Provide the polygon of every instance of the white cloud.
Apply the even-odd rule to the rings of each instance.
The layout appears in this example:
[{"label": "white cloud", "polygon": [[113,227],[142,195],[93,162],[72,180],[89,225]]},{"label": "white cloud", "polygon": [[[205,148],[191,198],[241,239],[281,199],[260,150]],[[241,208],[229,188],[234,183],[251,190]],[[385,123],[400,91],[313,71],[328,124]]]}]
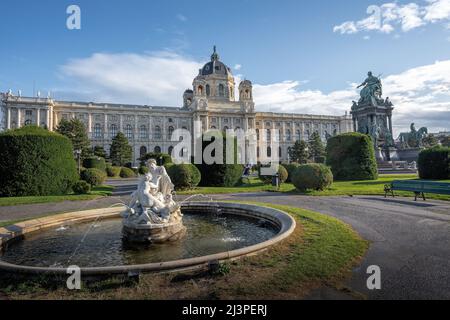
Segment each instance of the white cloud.
[{"label": "white cloud", "polygon": [[62,74],[75,88],[70,90],[64,89],[57,90],[57,94],[71,97],[75,91],[85,99],[92,101],[100,101],[111,102],[179,106],[181,97],[185,89],[192,87],[192,80],[202,66],[201,62],[168,52],[158,52],[140,55],[136,54],[111,54],[97,53],[88,58],[71,60],[61,68]]},{"label": "white cloud", "polygon": [[241,70],[242,66],[241,64],[237,64],[234,66],[234,70],[238,70],[237,71]]},{"label": "white cloud", "polygon": [[[86,101],[173,106],[181,106],[183,90],[192,87],[192,81],[204,62],[167,52],[144,54],[95,54],[89,58],[72,60],[62,67],[62,74],[70,84],[71,90],[55,90],[59,99],[80,99]],[[408,129],[410,123],[414,122],[419,126],[427,126],[433,131],[450,130],[450,59],[410,69],[402,73],[387,76],[383,79],[384,97],[389,97],[395,105],[394,124],[397,133]],[[254,96],[258,111],[315,114],[342,115],[351,108],[352,100],[358,100],[359,96],[356,83],[349,83],[339,90],[326,93],[318,89],[305,89],[306,81],[289,80],[284,82],[265,84],[254,83]],[[237,84],[245,77],[239,74],[235,76]],[[363,81],[363,76],[355,81]]]},{"label": "white cloud", "polygon": [[182,14],[177,14],[176,17],[179,21],[184,22],[188,21],[187,20],[187,17]]},{"label": "white cloud", "polygon": [[408,32],[431,23],[443,22],[445,24],[449,22],[450,18],[450,0],[425,0],[420,2],[422,4],[410,3],[404,5],[396,3],[385,3],[380,6],[369,6],[367,10],[368,17],[362,19],[357,21],[347,21],[334,27],[332,31],[342,34],[353,34],[365,31],[377,31],[383,33],[390,34],[398,27],[404,32]]}]

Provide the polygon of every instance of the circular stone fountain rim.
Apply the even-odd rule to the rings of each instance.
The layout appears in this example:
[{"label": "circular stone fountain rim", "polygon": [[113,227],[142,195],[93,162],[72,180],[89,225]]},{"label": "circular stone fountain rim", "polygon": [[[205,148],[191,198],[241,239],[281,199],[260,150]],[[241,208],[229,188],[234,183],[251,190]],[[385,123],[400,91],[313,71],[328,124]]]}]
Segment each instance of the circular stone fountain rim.
[{"label": "circular stone fountain rim", "polygon": [[[157,263],[99,267],[82,267],[80,272],[84,275],[124,274],[138,272],[164,272],[191,269],[207,265],[210,261],[223,261],[242,257],[254,254],[276,244],[290,236],[295,229],[296,225],[295,219],[283,211],[267,207],[247,204],[223,202],[188,202],[181,205],[183,209],[217,208],[225,209],[227,214],[246,216],[267,220],[277,225],[279,231],[276,236],[266,241],[250,246],[230,251],[204,256]],[[118,217],[123,210],[122,208],[106,208],[69,213],[23,222],[4,228],[0,228],[0,249],[9,242],[15,239],[20,238],[29,233],[69,223],[80,223],[94,220],[99,217],[104,218]],[[0,260],[0,270],[28,274],[67,274],[67,268],[36,267],[17,265]]]}]

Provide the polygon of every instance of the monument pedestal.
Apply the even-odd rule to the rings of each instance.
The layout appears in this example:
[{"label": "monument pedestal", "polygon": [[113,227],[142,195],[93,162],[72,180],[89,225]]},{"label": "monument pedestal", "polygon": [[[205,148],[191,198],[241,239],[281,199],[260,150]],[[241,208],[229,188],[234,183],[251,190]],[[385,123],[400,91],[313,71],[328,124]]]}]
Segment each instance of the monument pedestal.
[{"label": "monument pedestal", "polygon": [[164,224],[142,225],[137,225],[126,223],[124,223],[122,232],[124,241],[132,243],[157,243],[172,242],[180,240],[186,233],[186,228],[181,221],[177,222]]}]

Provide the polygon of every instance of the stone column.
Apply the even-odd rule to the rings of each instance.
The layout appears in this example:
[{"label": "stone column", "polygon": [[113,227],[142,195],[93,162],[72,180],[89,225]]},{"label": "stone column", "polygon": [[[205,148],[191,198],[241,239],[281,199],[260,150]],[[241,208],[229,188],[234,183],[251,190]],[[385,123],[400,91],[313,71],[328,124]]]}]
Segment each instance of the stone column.
[{"label": "stone column", "polygon": [[92,139],[92,115],[90,112],[88,115],[88,135],[89,139]]},{"label": "stone column", "polygon": [[21,109],[19,108],[17,108],[17,128],[20,128],[21,126]]},{"label": "stone column", "polygon": [[37,108],[36,112],[37,112],[36,118],[37,126],[40,127],[40,108]]},{"label": "stone column", "polygon": [[11,129],[11,109],[8,105],[7,110],[7,128],[8,130]]},{"label": "stone column", "polygon": [[51,108],[47,107],[46,112],[46,125],[48,130],[50,130],[50,109]]},{"label": "stone column", "polygon": [[392,115],[389,115],[388,117],[389,125],[389,129],[392,136],[393,136],[393,132],[392,119]]}]

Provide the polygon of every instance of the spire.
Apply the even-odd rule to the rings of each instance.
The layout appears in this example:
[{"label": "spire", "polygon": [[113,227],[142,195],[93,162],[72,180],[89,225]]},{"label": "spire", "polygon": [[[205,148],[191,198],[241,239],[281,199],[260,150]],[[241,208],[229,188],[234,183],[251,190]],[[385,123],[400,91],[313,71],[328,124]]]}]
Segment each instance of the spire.
[{"label": "spire", "polygon": [[213,54],[211,56],[211,61],[218,61],[220,57],[219,56],[216,49],[216,45],[214,45],[213,48]]}]

